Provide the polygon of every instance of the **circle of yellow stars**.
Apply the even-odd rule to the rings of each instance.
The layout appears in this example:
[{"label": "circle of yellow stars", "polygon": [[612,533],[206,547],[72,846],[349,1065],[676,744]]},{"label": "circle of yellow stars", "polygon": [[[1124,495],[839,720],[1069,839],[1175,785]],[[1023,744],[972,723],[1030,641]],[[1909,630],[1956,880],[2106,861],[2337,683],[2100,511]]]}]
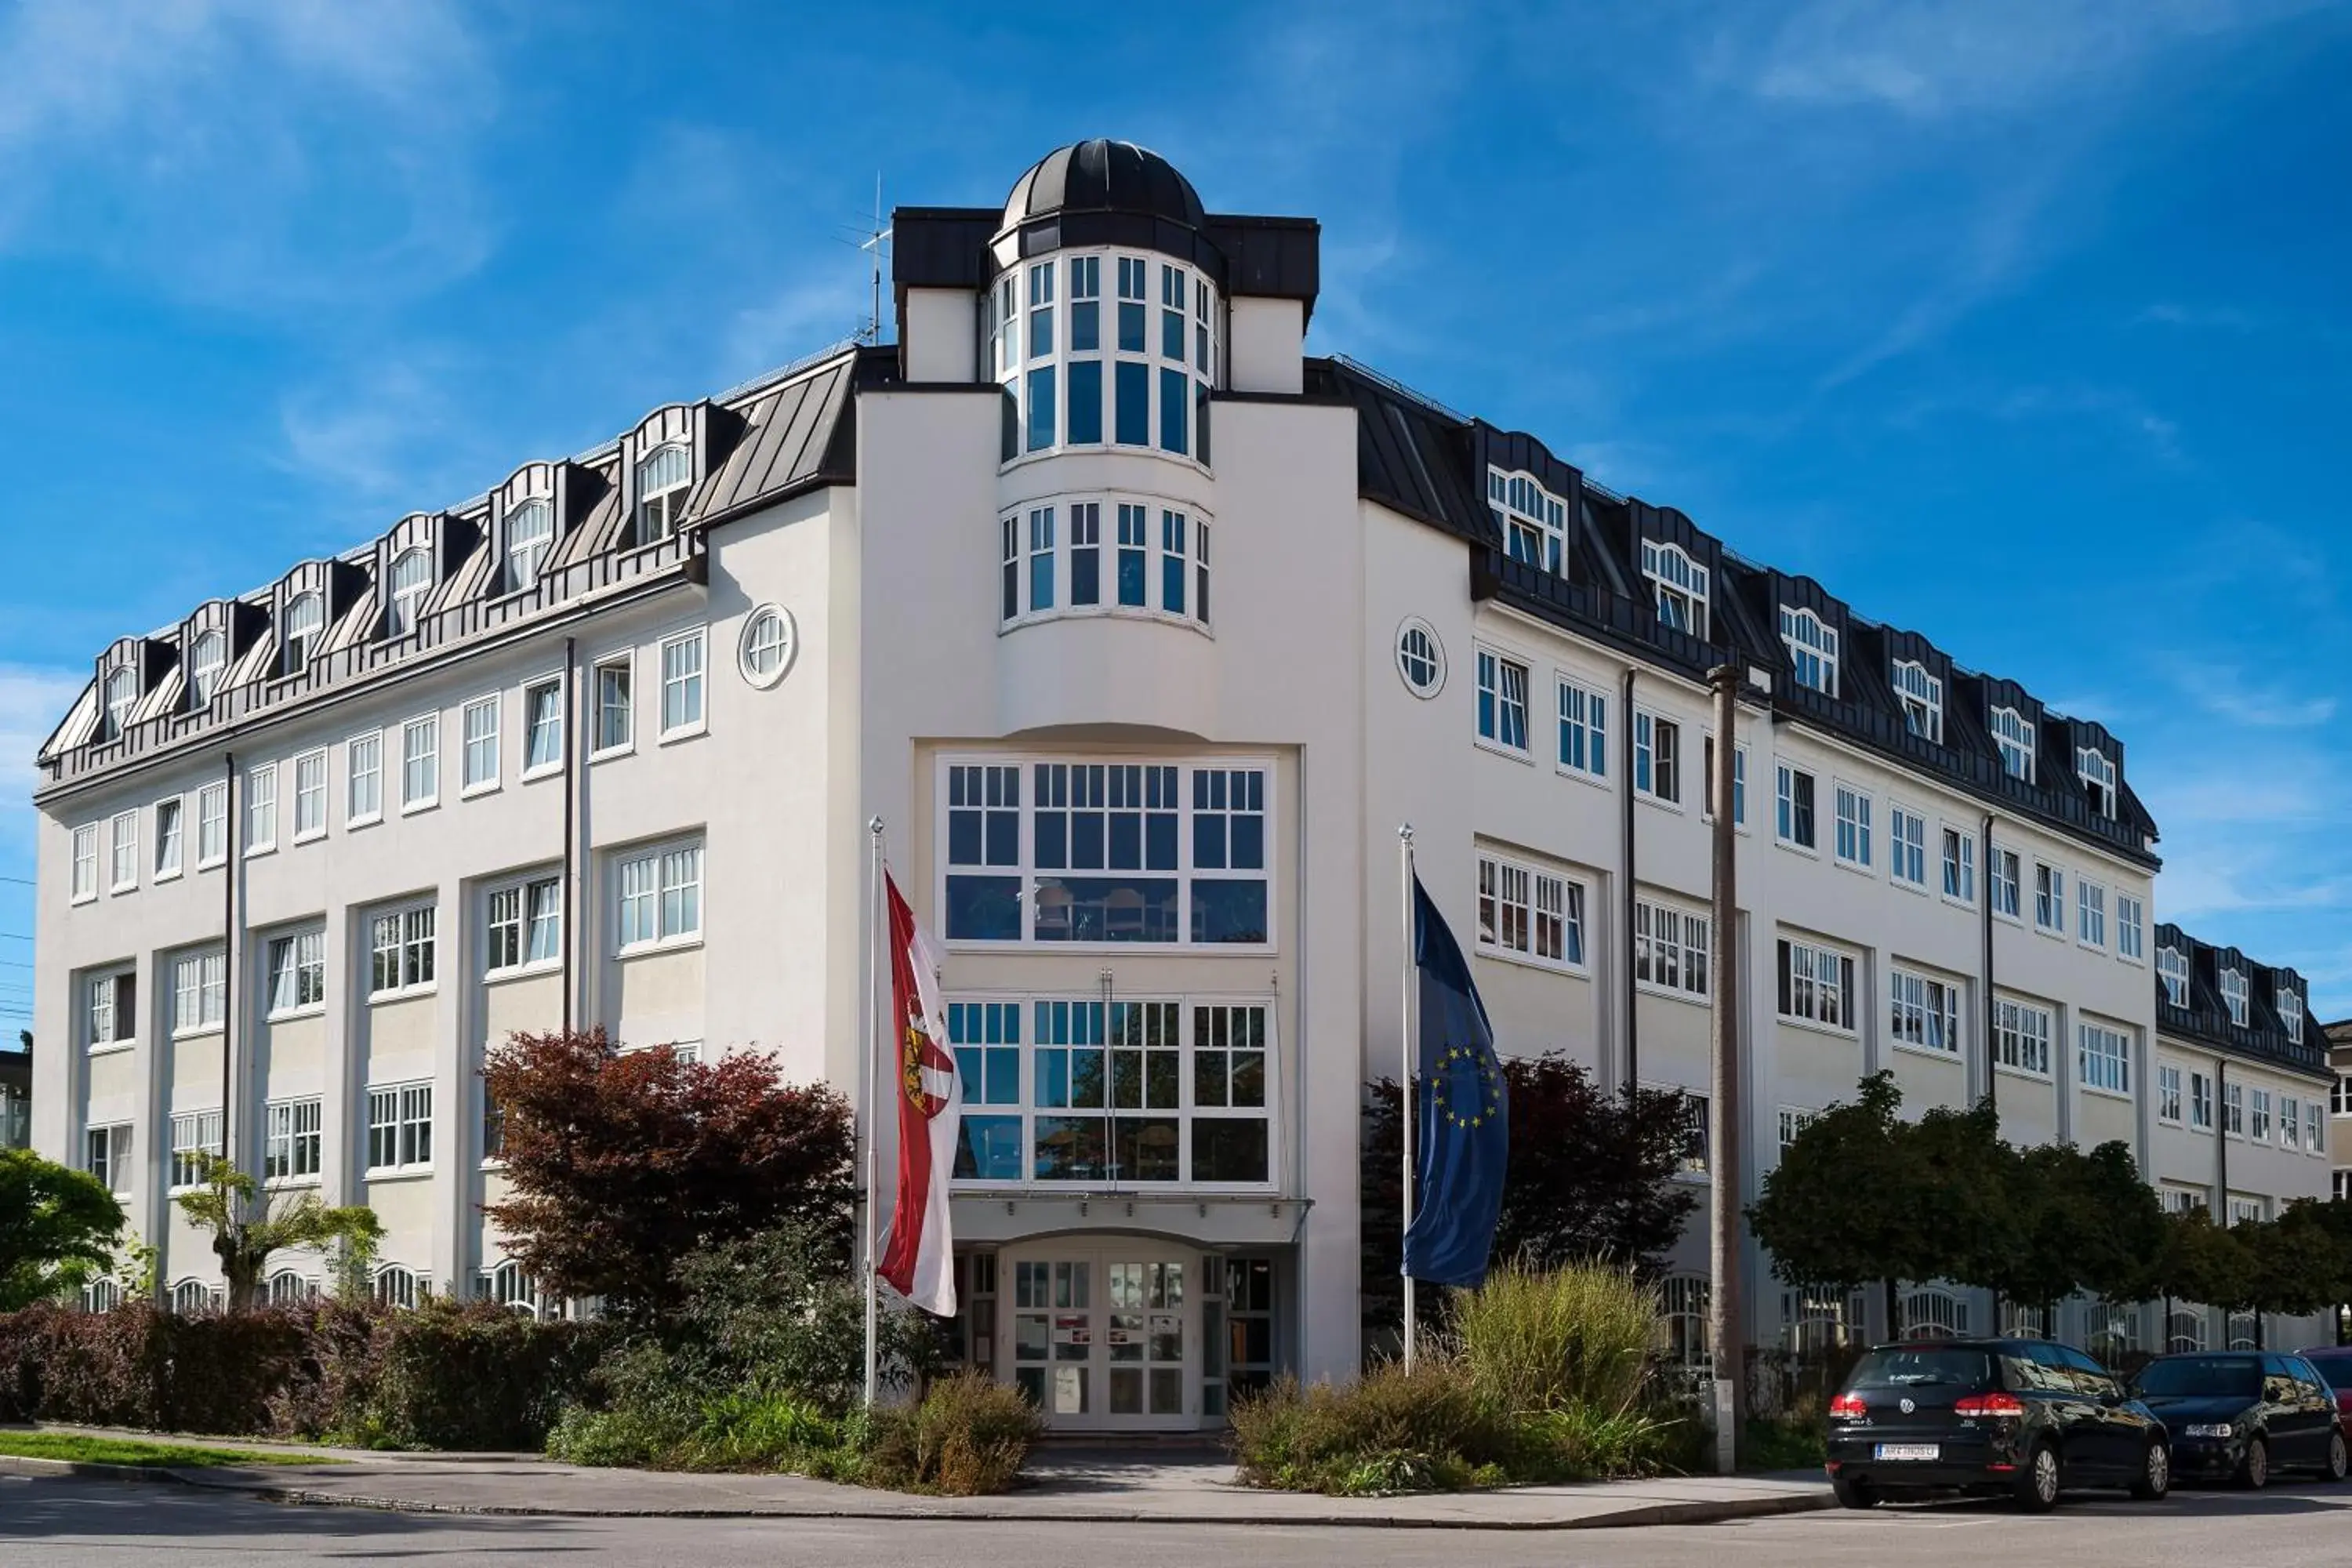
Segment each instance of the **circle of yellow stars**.
[{"label": "circle of yellow stars", "polygon": [[[1497,1079],[1484,1052],[1472,1046],[1449,1047],[1439,1058],[1431,1078],[1431,1095],[1433,1107],[1449,1125],[1475,1129],[1500,1113],[1500,1103],[1496,1092]],[[1473,1106],[1466,1116],[1448,1102],[1447,1087],[1457,1080],[1453,1069],[1458,1062],[1469,1062],[1477,1075],[1477,1090]]]}]

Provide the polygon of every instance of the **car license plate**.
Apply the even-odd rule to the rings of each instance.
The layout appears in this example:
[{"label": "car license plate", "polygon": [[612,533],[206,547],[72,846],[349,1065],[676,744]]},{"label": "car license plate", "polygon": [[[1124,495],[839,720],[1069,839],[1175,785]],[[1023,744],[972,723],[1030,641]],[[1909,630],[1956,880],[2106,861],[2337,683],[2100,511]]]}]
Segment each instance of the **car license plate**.
[{"label": "car license plate", "polygon": [[1874,1446],[1874,1458],[1883,1461],[1935,1461],[1940,1458],[1940,1446],[1936,1444],[1880,1443]]}]

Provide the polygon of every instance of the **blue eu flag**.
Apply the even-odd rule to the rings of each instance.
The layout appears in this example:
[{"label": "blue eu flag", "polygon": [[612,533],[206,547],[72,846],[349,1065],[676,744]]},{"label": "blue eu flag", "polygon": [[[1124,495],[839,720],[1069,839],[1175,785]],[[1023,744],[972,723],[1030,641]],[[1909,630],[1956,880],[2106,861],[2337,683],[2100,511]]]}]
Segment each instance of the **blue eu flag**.
[{"label": "blue eu flag", "polygon": [[1507,1093],[1486,1015],[1454,934],[1414,877],[1414,959],[1419,970],[1419,1042],[1414,1084],[1417,1142],[1413,1215],[1403,1239],[1403,1272],[1415,1279],[1453,1286],[1476,1286],[1486,1271],[1506,1179],[1508,1149]]}]

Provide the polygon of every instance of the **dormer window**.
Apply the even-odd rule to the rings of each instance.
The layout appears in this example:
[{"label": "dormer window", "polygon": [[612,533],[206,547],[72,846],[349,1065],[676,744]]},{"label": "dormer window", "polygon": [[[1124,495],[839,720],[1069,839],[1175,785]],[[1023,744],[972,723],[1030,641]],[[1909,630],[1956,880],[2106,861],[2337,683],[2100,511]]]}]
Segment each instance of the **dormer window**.
[{"label": "dormer window", "polygon": [[420,545],[404,552],[394,560],[390,573],[385,636],[401,638],[415,630],[423,602],[433,587],[432,562],[428,551]]},{"label": "dormer window", "polygon": [[507,591],[519,592],[536,586],[541,569],[555,539],[552,503],[541,498],[522,501],[508,512],[505,518]]},{"label": "dormer window", "polygon": [[287,677],[300,675],[310,664],[324,624],[323,607],[319,593],[307,591],[289,600],[284,615],[281,637],[281,671]]},{"label": "dormer window", "polygon": [[2101,751],[2092,746],[2077,749],[2078,777],[2101,816],[2113,820],[2117,812],[2117,772],[2115,763]]},{"label": "dormer window", "polygon": [[2035,726],[2023,719],[2017,710],[2005,707],[1993,710],[1990,718],[1990,730],[1999,751],[2002,768],[2011,776],[2030,784],[2034,782]]},{"label": "dormer window", "polygon": [[659,447],[639,464],[636,473],[636,542],[643,546],[672,536],[683,521],[685,506],[693,481],[691,458],[685,445],[671,442]]},{"label": "dormer window", "polygon": [[1556,575],[1565,575],[1566,534],[1564,500],[1550,494],[1527,473],[1509,474],[1490,466],[1489,487],[1490,513],[1512,559],[1532,563]]},{"label": "dormer window", "polygon": [[2218,979],[2218,989],[2234,1026],[2243,1027],[2248,1025],[2249,989],[2246,976],[2242,971],[2235,969],[2221,970]]},{"label": "dormer window", "polygon": [[110,741],[121,738],[124,733],[139,696],[137,678],[130,668],[117,668],[107,677],[102,690],[103,708],[101,739]]},{"label": "dormer window", "polygon": [[1913,735],[1940,745],[1943,741],[1943,682],[1916,661],[1896,661],[1892,668],[1892,684],[1903,709],[1906,729]]},{"label": "dormer window", "polygon": [[2180,949],[2168,945],[2159,948],[2155,966],[2168,1005],[2179,1007],[2188,1006],[2190,967],[2187,954]]},{"label": "dormer window", "polygon": [[200,711],[210,707],[226,664],[226,639],[221,632],[215,630],[202,633],[192,643],[188,659],[188,686],[190,707]]},{"label": "dormer window", "polygon": [[2302,995],[2289,984],[2281,984],[2275,991],[2275,1004],[2282,1024],[2290,1041],[2298,1044],[2303,1042],[2305,1010]]},{"label": "dormer window", "polygon": [[1675,544],[1659,544],[1646,540],[1642,542],[1643,574],[1654,585],[1659,618],[1664,624],[1704,640],[1708,635],[1708,571]]},{"label": "dormer window", "polygon": [[1834,699],[1838,693],[1839,635],[1835,629],[1824,624],[1811,609],[1791,610],[1784,605],[1780,610],[1780,633],[1791,660],[1796,682]]}]

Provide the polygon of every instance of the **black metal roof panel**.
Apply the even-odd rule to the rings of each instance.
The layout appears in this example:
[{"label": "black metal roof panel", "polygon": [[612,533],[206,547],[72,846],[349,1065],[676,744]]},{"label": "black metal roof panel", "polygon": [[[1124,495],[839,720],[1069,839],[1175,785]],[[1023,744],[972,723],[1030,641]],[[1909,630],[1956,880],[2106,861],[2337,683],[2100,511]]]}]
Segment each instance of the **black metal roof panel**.
[{"label": "black metal roof panel", "polygon": [[1035,220],[1066,213],[1116,212],[1152,216],[1198,230],[1204,226],[1205,213],[1193,185],[1165,157],[1131,142],[1097,138],[1072,143],[1048,153],[1016,181],[1003,208],[1001,229],[1008,232]]},{"label": "black metal roof panel", "polygon": [[[2315,1076],[2333,1077],[2327,1056],[2330,1035],[2309,1012],[2308,982],[2291,967],[2266,965],[2246,958],[2239,949],[2205,943],[2169,921],[2158,924],[2152,936],[2158,952],[2171,948],[2189,959],[2189,982],[2185,1006],[2169,1002],[2160,973],[2154,978],[2159,1031],[2164,1035],[2271,1066]],[[2248,1021],[2243,1026],[2233,1023],[2221,991],[2221,975],[2233,970],[2247,979]],[[2300,1005],[2303,1018],[2299,1039],[2290,1034],[2281,1010],[2282,994],[2292,994]]]}]

